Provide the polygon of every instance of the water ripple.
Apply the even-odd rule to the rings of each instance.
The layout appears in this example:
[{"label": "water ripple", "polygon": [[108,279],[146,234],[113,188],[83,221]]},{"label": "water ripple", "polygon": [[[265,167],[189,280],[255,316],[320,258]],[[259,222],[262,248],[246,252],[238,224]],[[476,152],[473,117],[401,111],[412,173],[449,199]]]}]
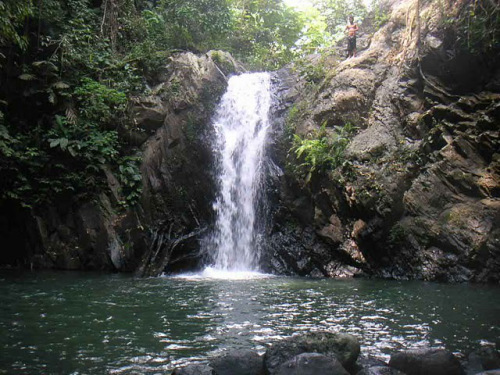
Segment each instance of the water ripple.
[{"label": "water ripple", "polygon": [[281,340],[295,333],[323,330],[352,333],[360,339],[363,353],[387,360],[390,352],[403,348],[433,345],[464,352],[481,340],[495,341],[500,335],[499,321],[500,313],[499,288],[488,286],[447,285],[413,282],[395,282],[364,280],[313,280],[276,277],[228,281],[203,278],[193,279],[154,278],[141,280],[120,276],[56,273],[38,274],[34,273],[18,278],[3,277],[0,286],[0,302],[4,307],[0,313],[0,328],[5,334],[0,337],[0,368],[12,373],[155,374],[189,362],[199,362],[228,348],[252,348],[262,353],[270,342]]}]

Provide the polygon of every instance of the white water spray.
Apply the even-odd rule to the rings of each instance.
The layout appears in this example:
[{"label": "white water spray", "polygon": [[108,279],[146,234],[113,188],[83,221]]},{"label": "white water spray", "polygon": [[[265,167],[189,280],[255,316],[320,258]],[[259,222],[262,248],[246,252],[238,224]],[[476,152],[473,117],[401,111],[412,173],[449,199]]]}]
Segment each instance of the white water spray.
[{"label": "white water spray", "polygon": [[213,264],[206,272],[221,271],[257,271],[260,252],[258,244],[259,233],[256,213],[259,193],[262,183],[263,158],[266,136],[270,126],[269,115],[272,100],[270,76],[266,73],[254,73],[230,77],[227,90],[218,107],[214,123],[217,138],[216,147],[218,164],[217,168],[219,193],[214,206],[216,214],[215,229],[208,241],[208,251],[212,258]]}]

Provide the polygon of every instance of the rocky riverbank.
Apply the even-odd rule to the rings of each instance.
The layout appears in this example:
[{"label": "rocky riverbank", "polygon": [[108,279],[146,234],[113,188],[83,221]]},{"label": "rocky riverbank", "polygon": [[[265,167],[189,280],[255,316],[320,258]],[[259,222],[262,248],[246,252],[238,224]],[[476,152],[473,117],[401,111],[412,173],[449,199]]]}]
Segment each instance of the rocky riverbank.
[{"label": "rocky riverbank", "polygon": [[351,335],[339,333],[316,332],[307,334],[294,336],[272,344],[262,356],[251,350],[230,350],[219,356],[209,360],[207,364],[195,364],[175,369],[171,375],[355,375],[474,375],[500,375],[500,352],[490,346],[484,346],[468,355],[466,359],[459,360],[453,353],[441,348],[426,348],[402,351],[391,354],[389,363],[362,355],[358,339]]}]

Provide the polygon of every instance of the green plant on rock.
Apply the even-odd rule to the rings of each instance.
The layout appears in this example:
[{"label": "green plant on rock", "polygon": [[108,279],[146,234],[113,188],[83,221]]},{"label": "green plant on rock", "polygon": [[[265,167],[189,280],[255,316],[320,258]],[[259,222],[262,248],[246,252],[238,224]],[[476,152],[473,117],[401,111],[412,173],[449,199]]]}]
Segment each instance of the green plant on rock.
[{"label": "green plant on rock", "polygon": [[314,173],[320,173],[330,169],[335,169],[341,166],[345,161],[344,152],[348,145],[351,137],[357,128],[349,123],[342,127],[338,126],[334,127],[333,131],[327,133],[326,124],[325,122],[317,133],[307,139],[295,134],[293,144],[291,149],[298,160],[302,161],[298,168],[306,174],[305,182],[309,182]]},{"label": "green plant on rock", "polygon": [[213,51],[211,55],[211,57],[214,63],[225,75],[232,73],[235,71],[235,67],[233,63],[228,59],[224,56],[224,54],[219,51]]},{"label": "green plant on rock", "polygon": [[401,224],[399,223],[395,223],[397,224],[393,225],[389,232],[388,240],[390,244],[395,246],[403,244],[405,240],[408,235],[409,234],[407,229]]},{"label": "green plant on rock", "polygon": [[138,203],[142,193],[142,176],[139,168],[141,161],[140,155],[134,155],[132,156],[126,156],[119,159],[118,163],[119,179],[121,186],[121,193],[123,200],[120,204],[125,207],[133,206]]},{"label": "green plant on rock", "polygon": [[295,132],[296,127],[300,114],[300,110],[299,105],[295,104],[289,109],[285,122],[284,133],[286,139],[292,139]]},{"label": "green plant on rock", "polygon": [[327,70],[325,66],[325,59],[322,57],[316,61],[312,61],[300,60],[296,62],[296,69],[302,78],[306,80],[309,84],[317,85],[325,78],[327,74]]}]

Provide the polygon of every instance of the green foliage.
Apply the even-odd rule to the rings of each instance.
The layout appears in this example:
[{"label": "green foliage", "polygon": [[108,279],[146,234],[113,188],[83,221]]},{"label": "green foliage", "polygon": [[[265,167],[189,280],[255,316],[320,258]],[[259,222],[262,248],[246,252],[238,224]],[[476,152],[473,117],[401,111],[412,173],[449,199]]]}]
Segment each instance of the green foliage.
[{"label": "green foliage", "polygon": [[23,50],[26,50],[28,46],[28,39],[26,34],[21,35],[20,32],[24,23],[33,13],[33,5],[31,0],[18,0],[16,1],[8,0],[6,1],[0,1],[0,46],[4,46],[11,42],[15,44]]},{"label": "green foliage", "polygon": [[457,43],[461,46],[465,47],[473,54],[486,53],[500,48],[500,7],[496,1],[484,1],[472,0],[466,1],[456,16],[450,16],[445,13],[445,23],[455,31],[457,35]]},{"label": "green foliage", "polygon": [[375,0],[373,4],[374,25],[376,29],[378,29],[385,25],[389,20],[390,19],[390,15],[389,11],[380,0]]},{"label": "green foliage", "polygon": [[302,78],[310,84],[317,85],[325,78],[327,74],[327,70],[325,64],[325,60],[323,56],[317,59],[312,61],[303,59],[299,60],[295,63],[295,67],[298,72]]},{"label": "green foliage", "polygon": [[301,21],[303,25],[300,39],[296,43],[298,51],[298,55],[303,56],[308,54],[320,52],[326,48],[331,47],[333,42],[333,38],[328,28],[326,16],[318,9],[314,7],[306,7],[300,14]]},{"label": "green foliage", "polygon": [[122,115],[125,110],[127,99],[126,95],[124,93],[108,87],[100,83],[89,78],[83,78],[80,85],[74,91],[75,98],[79,105],[79,110],[80,114],[84,120],[94,123],[102,122],[107,123],[121,115]]},{"label": "green foliage", "polygon": [[295,43],[300,37],[303,24],[298,13],[280,1],[254,0],[233,0],[233,8],[234,26],[228,42],[228,49],[240,58],[244,58],[253,68],[273,70],[278,68],[289,62],[296,56]]},{"label": "green foliage", "polygon": [[120,159],[118,163],[119,167],[119,179],[121,186],[121,194],[123,198],[121,205],[126,207],[135,205],[139,200],[142,192],[142,176],[139,167],[142,158],[138,155],[131,156],[126,156]]},{"label": "green foliage", "polygon": [[320,11],[325,18],[328,26],[328,30],[332,35],[335,42],[339,41],[345,37],[345,27],[348,22],[348,17],[352,15],[359,25],[361,20],[365,19],[368,13],[368,10],[363,0],[315,0],[315,5]]},{"label": "green foliage", "polygon": [[171,41],[176,48],[187,48],[204,49],[215,44],[220,40],[226,36],[229,31],[231,23],[231,15],[228,1],[224,0],[162,0],[159,7],[163,8],[163,13],[166,20],[168,20],[168,27],[171,33],[172,37]]},{"label": "green foliage", "polygon": [[289,109],[287,117],[285,121],[285,137],[288,138],[292,138],[294,134],[296,126],[296,123],[300,115],[299,106],[295,104]]},{"label": "green foliage", "polygon": [[306,174],[306,182],[310,181],[313,174],[323,172],[329,169],[335,169],[341,166],[344,162],[344,152],[350,141],[350,138],[357,128],[349,123],[342,127],[336,126],[332,132],[327,132],[326,124],[323,124],[320,130],[310,138],[303,138],[295,134],[293,145],[291,150],[295,155],[297,159],[303,161],[299,166],[299,170]]},{"label": "green foliage", "polygon": [[397,223],[390,229],[389,233],[388,240],[390,244],[395,245],[399,245],[403,244],[405,240],[408,235],[408,231],[404,226],[399,223]]}]

